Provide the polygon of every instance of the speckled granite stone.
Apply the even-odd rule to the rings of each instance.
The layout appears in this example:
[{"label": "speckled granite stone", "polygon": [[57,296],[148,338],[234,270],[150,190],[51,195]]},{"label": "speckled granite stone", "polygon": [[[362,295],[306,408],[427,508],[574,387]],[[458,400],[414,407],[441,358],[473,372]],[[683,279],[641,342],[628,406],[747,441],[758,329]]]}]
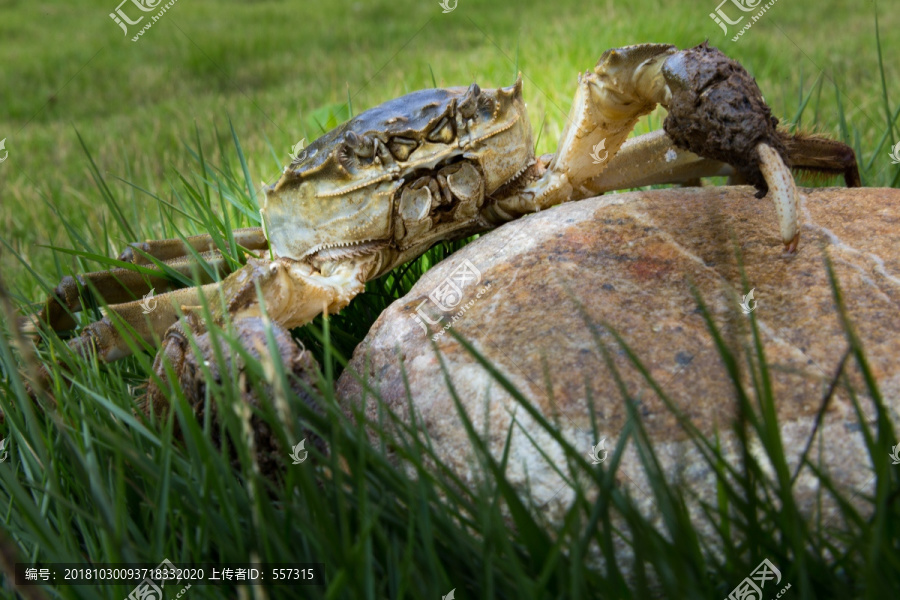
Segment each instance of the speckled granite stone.
[{"label": "speckled granite stone", "polygon": [[[897,429],[900,423],[900,189],[805,189],[800,252],[795,257],[783,257],[773,207],[768,199],[756,200],[750,187],[705,187],[616,194],[563,205],[506,225],[477,240],[428,272],[407,296],[393,303],[376,322],[339,382],[339,396],[345,408],[360,402],[362,386],[351,371],[363,374],[397,413],[409,419],[401,362],[406,370],[416,411],[445,461],[467,482],[477,476],[470,447],[429,338],[434,338],[468,414],[498,458],[515,417],[508,478],[555,523],[573,496],[540,452],[565,471],[562,452],[552,440],[450,335],[438,333],[446,322],[475,345],[586,456],[595,442],[587,398],[593,401],[598,432],[613,449],[628,418],[626,407],[601,356],[593,332],[613,351],[614,361],[631,393],[638,398],[643,422],[661,458],[664,472],[706,501],[715,501],[714,475],[674,418],[599,324],[606,323],[622,334],[669,396],[706,436],[718,430],[725,453],[739,465],[732,423],[736,413],[735,393],[692,295],[694,285],[729,343],[739,348],[751,343],[749,319],[740,309],[742,286],[735,249],[740,248],[749,288],[755,288],[757,318],[771,372],[783,442],[792,470],[807,444],[817,410],[848,346],[836,313],[824,262],[825,251],[831,257],[851,316]],[[848,495],[868,493],[873,487],[871,466],[848,393],[838,388],[820,426],[811,455]],[[633,442],[628,442],[618,479],[638,500],[645,515],[657,514]],[[795,485],[800,505],[812,516],[820,486],[806,467]],[[448,276],[462,288],[458,305],[442,312],[428,294],[445,287]],[[859,370],[851,359],[845,372],[857,390],[863,390]],[[873,405],[863,396],[865,416],[874,419]],[[690,507],[701,531],[706,531],[696,505]],[[472,265],[481,279],[462,279]],[[835,508],[825,500],[823,510],[827,520]],[[367,398],[367,413],[375,416],[375,402]],[[747,390],[746,356],[740,351]],[[423,324],[443,318],[426,333]],[[459,298],[449,294],[443,304],[452,304]],[[761,456],[758,440],[750,450]]]}]

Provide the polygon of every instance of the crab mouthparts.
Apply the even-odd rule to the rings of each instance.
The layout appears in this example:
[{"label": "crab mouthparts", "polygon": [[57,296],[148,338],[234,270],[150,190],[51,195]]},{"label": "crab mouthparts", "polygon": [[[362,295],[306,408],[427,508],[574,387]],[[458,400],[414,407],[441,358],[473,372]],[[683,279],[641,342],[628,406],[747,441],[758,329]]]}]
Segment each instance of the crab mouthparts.
[{"label": "crab mouthparts", "polygon": [[324,245],[311,249],[307,255],[307,259],[319,261],[332,261],[374,254],[388,245],[388,241],[369,240],[365,241],[360,241],[346,242]]}]

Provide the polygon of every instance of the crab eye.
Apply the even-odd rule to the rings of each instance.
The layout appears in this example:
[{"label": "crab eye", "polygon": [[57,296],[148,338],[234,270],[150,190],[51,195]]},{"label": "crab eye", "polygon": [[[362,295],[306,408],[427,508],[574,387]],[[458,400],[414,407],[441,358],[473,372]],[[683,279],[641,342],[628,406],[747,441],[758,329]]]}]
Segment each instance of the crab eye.
[{"label": "crab eye", "polygon": [[292,161],[292,165],[299,165],[308,160],[314,157],[318,152],[317,148],[313,147],[307,147],[298,153],[297,157]]},{"label": "crab eye", "polygon": [[453,141],[455,135],[451,121],[448,118],[444,117],[427,136],[427,140],[431,142],[448,144]]},{"label": "crab eye", "polygon": [[473,82],[462,99],[458,104],[457,108],[459,112],[465,119],[473,119],[477,111],[478,99],[481,91],[479,86]]},{"label": "crab eye", "polygon": [[417,145],[416,141],[408,138],[398,137],[394,137],[389,141],[388,148],[396,160],[401,161],[405,161],[416,147]]},{"label": "crab eye", "polygon": [[374,140],[368,136],[360,136],[350,130],[345,136],[345,142],[352,151],[358,156],[365,158],[369,158],[373,156],[375,151]]}]

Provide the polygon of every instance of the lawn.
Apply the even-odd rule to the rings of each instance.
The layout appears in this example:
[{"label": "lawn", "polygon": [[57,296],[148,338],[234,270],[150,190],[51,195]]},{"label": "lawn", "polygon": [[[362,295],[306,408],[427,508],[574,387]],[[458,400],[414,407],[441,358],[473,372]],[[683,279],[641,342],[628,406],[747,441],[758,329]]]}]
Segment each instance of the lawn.
[{"label": "lawn", "polygon": [[[292,410],[328,439],[330,454],[274,484],[255,470],[252,449],[237,443],[234,457],[222,456],[210,441],[210,423],[196,423],[174,391],[169,418],[145,421],[131,413],[153,358],[146,352],[111,366],[67,356],[60,340],[49,337],[34,357],[12,332],[13,313],[27,310],[66,274],[105,268],[128,242],[258,224],[259,187],[276,179],[298,140],[310,141],[348,116],[415,89],[447,85],[508,86],[521,71],[539,153],[552,152],[562,130],[579,72],[592,67],[606,48],[645,42],[667,42],[688,48],[707,39],[748,68],[783,124],[831,135],[856,149],[864,185],[900,187],[900,170],[888,154],[900,140],[900,13],[887,3],[780,0],[735,43],[709,18],[717,2],[498,2],[462,0],[447,14],[436,1],[298,3],[282,1],[222,2],[179,0],[135,42],[110,17],[116,0],[73,3],[0,0],[0,136],[9,155],[0,165],[0,274],[4,288],[0,350],[0,439],[10,438],[10,459],[0,465],[1,581],[14,552],[22,562],[239,562],[324,563],[326,584],[320,587],[192,587],[186,598],[439,598],[455,586],[457,598],[643,598],[617,575],[601,575],[582,560],[589,538],[574,544],[580,526],[610,524],[612,506],[639,531],[643,522],[605,476],[596,475],[611,502],[573,517],[568,530],[551,534],[521,514],[510,532],[495,499],[516,504],[502,485],[460,494],[448,473],[427,474],[415,457],[426,450],[413,440],[406,453],[420,469],[417,482],[392,466],[335,410],[312,415],[294,395],[287,399]],[[884,553],[870,526],[860,526],[856,553],[817,546],[800,551],[777,533],[782,517],[773,507],[759,507],[771,528],[744,531],[754,545],[810,554],[791,574],[801,582],[791,597],[882,597],[897,581],[899,551]],[[409,289],[418,275],[454,248],[437,247],[403,274],[374,282],[345,315],[296,332],[324,366],[318,393],[333,404],[333,379],[383,307]],[[750,556],[706,557],[701,565],[688,562],[693,554],[647,532],[649,562],[669,597],[724,597],[753,566]],[[70,369],[50,366],[58,412],[41,414],[26,397],[23,376],[58,356]],[[46,586],[36,598],[123,598],[132,587]],[[300,426],[265,415],[282,444],[303,437]],[[209,402],[236,403],[236,393],[225,384],[211,393]],[[661,109],[640,122],[636,134],[657,128],[665,114]],[[240,440],[241,419],[230,411],[222,426]],[[249,365],[255,379],[272,382],[261,364]],[[685,526],[676,509],[672,525]],[[882,484],[898,490],[896,477]]]}]

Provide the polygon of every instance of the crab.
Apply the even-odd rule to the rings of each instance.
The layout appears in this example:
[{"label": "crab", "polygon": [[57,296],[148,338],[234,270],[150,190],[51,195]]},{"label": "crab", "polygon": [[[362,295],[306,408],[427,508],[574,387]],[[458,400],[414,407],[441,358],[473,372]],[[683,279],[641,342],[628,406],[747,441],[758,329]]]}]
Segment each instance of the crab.
[{"label": "crab", "polygon": [[[641,44],[606,51],[593,69],[579,75],[574,102],[555,155],[535,156],[520,76],[513,86],[488,90],[477,85],[416,91],[367,110],[324,135],[299,152],[274,185],[266,186],[261,228],[234,231],[235,243],[252,252],[245,264],[219,281],[162,293],[153,312],[134,298],[173,281],[124,268],[65,278],[34,318],[56,330],[73,329],[86,296],[97,293],[108,306],[105,317],[87,325],[68,344],[73,351],[109,362],[128,356],[135,346],[128,337],[133,332],[149,343],[162,342],[153,367],[159,379],[184,388],[194,385],[201,365],[217,354],[209,343],[190,344],[191,336],[204,337],[209,326],[202,316],[208,313],[220,326],[229,321],[245,331],[246,344],[259,346],[262,328],[270,323],[279,335],[274,351],[293,364],[303,364],[286,331],[308,323],[321,313],[333,314],[344,308],[372,280],[421,255],[436,243],[480,234],[527,214],[614,190],[658,184],[694,184],[704,176],[730,176],[730,182],[754,185],[758,199],[768,194],[775,206],[781,242],[787,255],[797,252],[800,233],[798,195],[791,168],[844,176],[847,186],[860,185],[855,155],[848,146],[825,138],[780,131],[753,78],[740,65],[706,43],[684,51],[665,44]],[[118,259],[138,265],[152,265],[148,256],[189,277],[195,253],[226,271],[225,262],[208,234],[180,240],[160,240],[131,244]],[[638,120],[659,105],[668,111],[663,130],[627,139]],[[162,406],[165,394],[151,384],[153,406]]]}]

